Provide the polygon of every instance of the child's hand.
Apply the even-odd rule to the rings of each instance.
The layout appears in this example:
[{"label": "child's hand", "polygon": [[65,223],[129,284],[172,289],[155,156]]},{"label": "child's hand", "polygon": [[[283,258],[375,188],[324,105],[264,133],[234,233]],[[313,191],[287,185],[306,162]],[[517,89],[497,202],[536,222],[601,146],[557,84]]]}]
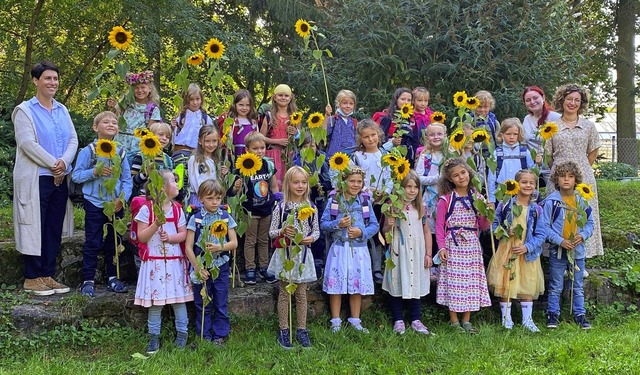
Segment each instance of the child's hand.
[{"label": "child's hand", "polygon": [[212,253],[222,251],[223,249],[221,244],[217,244],[211,243],[207,242],[209,243],[206,243],[206,250]]},{"label": "child's hand", "polygon": [[348,233],[348,237],[354,239],[362,236],[362,231],[360,228],[354,227],[349,227],[347,231]]},{"label": "child's hand", "polygon": [[239,179],[235,181],[233,187],[233,192],[236,193],[241,190],[242,185],[242,181],[243,180]]},{"label": "child's hand", "polygon": [[576,246],[583,242],[585,242],[584,241],[583,237],[579,234],[577,234],[574,238],[573,244]]},{"label": "child's hand", "polygon": [[328,105],[325,108],[325,116],[328,117],[332,115],[332,106],[330,104],[326,104]]},{"label": "child's hand", "polygon": [[424,262],[424,268],[427,269],[431,267],[432,267],[433,263],[432,257],[430,255],[426,254],[425,253]]},{"label": "child's hand", "polygon": [[98,167],[94,167],[93,171],[93,175],[96,176],[101,176],[106,177],[110,176],[112,171],[110,167],[104,166],[103,166],[99,168]]},{"label": "child's hand", "polygon": [[398,146],[401,145],[402,138],[400,137],[395,137],[394,139],[393,137],[392,143],[394,146]]},{"label": "child's hand", "polygon": [[288,142],[288,138],[284,138],[282,139],[277,139],[273,140],[274,144],[284,147],[286,147],[289,141]]},{"label": "child's hand", "polygon": [[64,175],[60,175],[62,176],[58,176],[54,177],[54,185],[56,186],[60,186],[62,183],[65,177]]},{"label": "child's hand", "polygon": [[302,245],[309,246],[313,243],[313,237],[311,236],[310,236],[303,238],[303,240],[301,242]]},{"label": "child's hand", "polygon": [[563,240],[560,246],[563,248],[567,250],[571,250],[575,248],[575,247],[574,243],[569,240],[565,240],[567,239]]},{"label": "child's hand", "polygon": [[176,120],[177,119],[172,119],[170,122],[172,128],[175,128],[178,124]]},{"label": "child's hand", "polygon": [[116,212],[116,213],[123,209],[123,203],[118,197],[114,202],[115,206],[114,208],[114,212]]},{"label": "child's hand", "polygon": [[448,259],[448,250],[446,249],[440,249],[438,253],[440,258],[442,262],[446,262]]},{"label": "child's hand", "polygon": [[169,240],[169,236],[165,230],[161,229],[159,231],[161,241],[164,242],[168,242]]},{"label": "child's hand", "polygon": [[289,125],[287,127],[287,133],[290,135],[294,135],[296,134],[298,130],[295,126]]},{"label": "child's hand", "polygon": [[351,224],[351,218],[348,216],[346,216],[339,220],[338,227],[343,228],[349,227]]},{"label": "child's hand", "polygon": [[292,226],[287,226],[283,228],[283,232],[285,236],[291,238],[295,237],[296,233],[296,231],[294,227]]},{"label": "child's hand", "polygon": [[518,245],[512,247],[511,251],[513,254],[520,255],[525,254],[527,251],[527,249],[525,245]]},{"label": "child's hand", "polygon": [[160,229],[163,225],[165,221],[165,220],[156,219],[153,224]]},{"label": "child's hand", "polygon": [[205,281],[209,278],[210,274],[209,273],[206,269],[198,267],[196,270],[196,273],[199,274],[200,278],[204,281]]},{"label": "child's hand", "polygon": [[228,174],[229,170],[229,168],[228,167],[223,165],[220,169],[221,173],[222,176],[226,176]]}]

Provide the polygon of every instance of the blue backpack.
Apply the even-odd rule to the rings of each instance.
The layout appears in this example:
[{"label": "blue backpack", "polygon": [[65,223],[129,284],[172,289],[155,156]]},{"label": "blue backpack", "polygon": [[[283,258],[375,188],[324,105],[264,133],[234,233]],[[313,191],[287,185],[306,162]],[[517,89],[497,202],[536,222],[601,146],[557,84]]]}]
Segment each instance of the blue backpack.
[{"label": "blue backpack", "polygon": [[504,153],[503,146],[496,146],[495,151],[496,155],[496,159],[497,165],[495,173],[496,179],[499,175],[503,165],[504,159],[520,159],[521,169],[528,169],[526,157],[529,151],[526,145],[520,144],[519,147],[519,155],[513,155],[505,156]]}]

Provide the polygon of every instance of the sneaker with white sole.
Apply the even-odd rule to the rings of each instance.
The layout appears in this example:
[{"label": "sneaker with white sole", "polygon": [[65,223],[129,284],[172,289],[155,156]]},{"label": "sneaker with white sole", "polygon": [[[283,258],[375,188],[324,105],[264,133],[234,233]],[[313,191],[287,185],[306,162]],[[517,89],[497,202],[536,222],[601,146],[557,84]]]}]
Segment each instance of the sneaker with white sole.
[{"label": "sneaker with white sole", "polygon": [[537,327],[532,319],[528,319],[522,323],[524,328],[532,332],[540,332],[539,328]]},{"label": "sneaker with white sole", "polygon": [[34,279],[25,279],[23,286],[23,289],[27,292],[32,293],[37,296],[47,296],[55,294],[55,291],[46,285],[42,280],[42,278],[36,278]]},{"label": "sneaker with white sole", "polygon": [[403,320],[398,320],[394,322],[393,331],[401,335],[405,333],[405,325]]},{"label": "sneaker with white sole", "polygon": [[426,335],[430,335],[431,334],[430,332],[424,324],[419,320],[415,320],[411,323],[411,327],[415,332]]},{"label": "sneaker with white sole", "polygon": [[44,284],[51,289],[57,294],[61,294],[70,292],[71,288],[54,280],[53,278],[49,277],[42,277],[41,279]]},{"label": "sneaker with white sole", "polygon": [[514,324],[511,318],[512,317],[504,317],[502,323],[503,327],[509,330],[510,330],[513,328]]}]

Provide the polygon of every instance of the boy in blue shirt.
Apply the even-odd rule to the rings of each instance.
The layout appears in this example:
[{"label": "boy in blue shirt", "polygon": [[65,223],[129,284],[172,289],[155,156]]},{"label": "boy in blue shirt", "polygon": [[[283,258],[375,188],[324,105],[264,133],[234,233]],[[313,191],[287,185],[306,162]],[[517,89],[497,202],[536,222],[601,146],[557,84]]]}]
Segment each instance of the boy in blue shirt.
[{"label": "boy in blue shirt", "polygon": [[[119,131],[117,118],[112,112],[106,111],[97,115],[93,122],[93,129],[97,134],[97,140],[80,151],[72,175],[73,181],[78,184],[83,184],[82,189],[84,198],[85,220],[85,243],[83,249],[83,283],[81,289],[81,294],[90,297],[94,297],[94,281],[99,251],[105,250],[105,264],[108,280],[107,290],[117,293],[124,293],[128,291],[128,287],[116,277],[116,270],[114,262],[116,246],[113,230],[113,225],[108,225],[106,236],[103,228],[110,220],[103,211],[105,203],[113,202],[115,206],[114,210],[117,218],[122,218],[124,213],[124,202],[129,200],[132,189],[132,179],[129,165],[121,147],[116,147],[115,156],[110,158],[97,155],[104,152],[99,147],[99,140],[107,140],[112,141]],[[109,193],[105,187],[105,181],[113,176],[113,158],[121,157],[121,169],[113,193]]]}]

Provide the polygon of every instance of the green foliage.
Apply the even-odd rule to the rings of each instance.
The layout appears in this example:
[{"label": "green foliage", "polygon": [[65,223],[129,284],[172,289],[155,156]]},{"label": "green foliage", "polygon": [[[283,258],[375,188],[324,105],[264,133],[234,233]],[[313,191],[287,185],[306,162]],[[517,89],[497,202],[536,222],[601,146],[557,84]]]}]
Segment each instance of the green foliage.
[{"label": "green foliage", "polygon": [[611,162],[604,162],[596,164],[595,171],[596,178],[600,179],[611,180],[615,180],[627,177],[638,177],[638,170],[634,167],[628,164],[623,163]]},{"label": "green foliage", "polygon": [[640,293],[640,262],[633,264],[628,264],[621,270],[617,273],[610,274],[611,280],[614,285],[618,286],[630,291],[636,295]]},{"label": "green foliage", "polygon": [[599,180],[597,184],[598,190],[598,196],[603,242],[605,248],[615,250],[620,250],[628,248],[633,243],[628,238],[636,238],[640,237],[640,202],[636,199],[625,199],[622,197],[635,197],[640,189],[640,181],[627,181],[623,182]]},{"label": "green foliage", "polygon": [[621,270],[631,264],[635,264],[640,263],[640,249],[632,247],[629,247],[625,249],[617,249],[605,248],[604,255],[586,259],[586,268]]}]

